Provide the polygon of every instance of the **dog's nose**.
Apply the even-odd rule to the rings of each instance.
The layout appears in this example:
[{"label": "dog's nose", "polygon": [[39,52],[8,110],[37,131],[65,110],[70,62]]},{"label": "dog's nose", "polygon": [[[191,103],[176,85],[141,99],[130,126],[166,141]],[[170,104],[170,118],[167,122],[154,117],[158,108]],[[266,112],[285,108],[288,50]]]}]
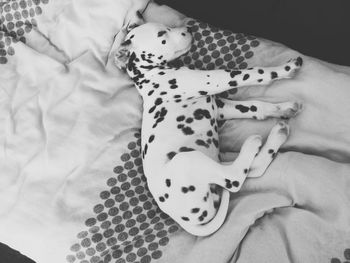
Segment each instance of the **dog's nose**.
[{"label": "dog's nose", "polygon": [[187,27],[187,31],[188,33],[192,33],[191,28],[192,27]]}]

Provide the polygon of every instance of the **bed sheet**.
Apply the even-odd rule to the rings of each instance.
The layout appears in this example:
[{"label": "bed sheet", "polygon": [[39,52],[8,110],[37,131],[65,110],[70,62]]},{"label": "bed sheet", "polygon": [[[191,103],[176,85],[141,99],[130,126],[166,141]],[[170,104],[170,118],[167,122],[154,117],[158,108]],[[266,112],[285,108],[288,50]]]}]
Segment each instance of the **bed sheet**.
[{"label": "bed sheet", "polygon": [[[279,101],[293,98],[304,102],[304,111],[296,119],[291,120],[292,136],[284,148],[285,153],[280,155],[262,178],[248,180],[241,192],[232,196],[228,217],[222,228],[211,237],[197,238],[186,233],[170,218],[159,210],[147,188],[140,155],[141,100],[126,74],[114,67],[112,61],[115,34],[129,21],[134,19],[137,10],[144,10],[147,0],[9,0],[1,2],[0,59],[0,172],[0,241],[14,247],[38,262],[119,262],[253,262],[339,262],[350,258],[349,219],[349,140],[348,104],[350,72],[349,68],[329,64],[307,57],[302,71],[294,80],[280,81],[266,88],[251,87],[234,94],[227,92],[220,96],[243,99],[257,98],[268,101]],[[195,42],[191,52],[176,62],[190,67],[210,69],[214,67],[245,68],[256,65],[275,65],[299,54],[277,43],[212,27],[205,23],[186,18],[172,9],[151,3],[146,10],[144,18],[174,25],[187,24],[192,27]],[[242,142],[249,134],[257,132],[266,135],[274,121],[254,122],[245,120],[226,122],[222,127],[221,148],[225,151],[238,151]]]}]

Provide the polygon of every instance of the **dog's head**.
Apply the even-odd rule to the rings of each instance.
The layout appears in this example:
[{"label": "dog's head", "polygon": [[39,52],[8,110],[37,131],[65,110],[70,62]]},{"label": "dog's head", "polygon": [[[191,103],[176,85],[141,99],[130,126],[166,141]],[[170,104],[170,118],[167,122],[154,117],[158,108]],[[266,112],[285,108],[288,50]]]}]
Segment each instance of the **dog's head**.
[{"label": "dog's head", "polygon": [[115,59],[116,65],[120,68],[124,68],[127,66],[129,59],[132,55],[140,60],[144,64],[152,66],[164,65],[164,64],[177,58],[189,51],[192,43],[192,36],[188,27],[171,28],[161,24],[155,23],[147,23],[142,25],[141,25],[134,28],[128,33],[124,41],[116,52]]}]

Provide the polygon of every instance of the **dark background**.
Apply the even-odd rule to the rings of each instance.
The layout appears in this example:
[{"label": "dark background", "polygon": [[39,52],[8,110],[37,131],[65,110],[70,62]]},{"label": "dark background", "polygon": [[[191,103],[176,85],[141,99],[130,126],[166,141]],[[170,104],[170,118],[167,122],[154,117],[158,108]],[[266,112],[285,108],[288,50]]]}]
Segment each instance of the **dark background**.
[{"label": "dark background", "polygon": [[[279,42],[284,44],[304,54],[319,58],[326,61],[344,65],[350,65],[350,17],[349,13],[350,7],[350,0],[296,0],[292,1],[284,0],[217,0],[213,1],[195,0],[178,1],[172,0],[155,0],[160,4],[165,4],[170,6],[191,17],[207,22],[220,28],[230,29],[234,32],[240,32],[250,34]],[[0,263],[35,263],[33,261],[5,245],[0,242]]]},{"label": "dark background", "polygon": [[350,16],[349,12],[350,8],[350,1],[346,0],[230,0],[216,0],[212,1],[194,0],[179,1],[171,0],[155,0],[160,4],[165,4],[176,9],[190,17],[196,18],[203,21],[221,28],[229,29],[236,33],[244,33],[253,35],[282,43],[306,55],[312,56],[326,61],[344,65],[350,65]]},{"label": "dark background", "polygon": [[34,261],[22,255],[18,252],[9,248],[9,247],[1,243],[0,244],[0,263],[35,263]]}]

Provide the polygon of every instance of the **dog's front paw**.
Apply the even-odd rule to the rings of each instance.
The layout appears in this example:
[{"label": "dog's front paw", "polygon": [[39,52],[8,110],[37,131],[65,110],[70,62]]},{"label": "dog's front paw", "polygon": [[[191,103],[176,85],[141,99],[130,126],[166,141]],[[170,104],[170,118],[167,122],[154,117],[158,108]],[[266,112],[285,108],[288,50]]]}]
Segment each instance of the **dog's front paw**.
[{"label": "dog's front paw", "polygon": [[272,136],[276,142],[277,143],[281,145],[282,144],[286,141],[289,136],[290,132],[290,128],[288,122],[286,121],[278,121],[276,125],[272,128],[269,136]]},{"label": "dog's front paw", "polygon": [[303,60],[302,57],[299,56],[299,57],[289,60],[284,66],[285,76],[283,77],[288,78],[293,78],[297,73],[299,71],[303,64]]},{"label": "dog's front paw", "polygon": [[262,137],[259,135],[252,135],[248,137],[244,143],[244,144],[242,147],[242,151],[246,151],[255,155],[259,152],[262,145]]},{"label": "dog's front paw", "polygon": [[279,103],[277,106],[277,110],[275,118],[276,117],[283,119],[288,119],[296,116],[302,109],[302,103],[294,102],[286,102],[282,103]]}]

